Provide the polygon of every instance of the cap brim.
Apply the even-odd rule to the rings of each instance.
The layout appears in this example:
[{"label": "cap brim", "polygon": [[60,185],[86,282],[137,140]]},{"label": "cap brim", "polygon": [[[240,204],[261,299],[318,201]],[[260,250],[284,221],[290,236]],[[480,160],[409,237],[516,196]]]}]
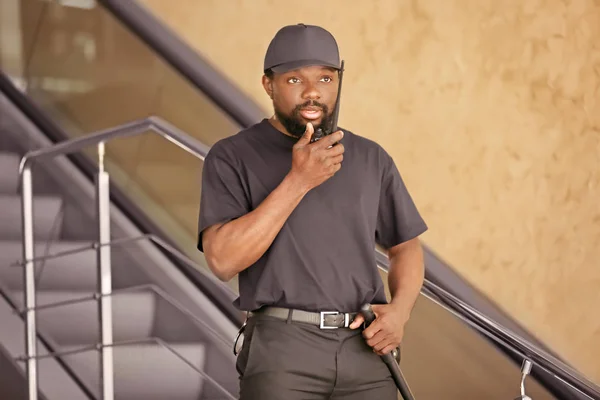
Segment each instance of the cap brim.
[{"label": "cap brim", "polygon": [[283,73],[287,72],[304,67],[313,66],[320,66],[327,67],[339,70],[341,66],[330,63],[317,60],[300,60],[297,61],[286,63],[274,66],[270,68],[273,72],[278,73]]}]

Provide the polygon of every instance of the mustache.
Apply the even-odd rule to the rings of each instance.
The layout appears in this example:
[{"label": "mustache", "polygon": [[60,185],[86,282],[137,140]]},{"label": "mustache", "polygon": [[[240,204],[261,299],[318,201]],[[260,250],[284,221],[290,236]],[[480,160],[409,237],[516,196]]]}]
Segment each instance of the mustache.
[{"label": "mustache", "polygon": [[305,102],[305,103],[297,105],[294,110],[295,114],[299,113],[301,109],[309,107],[317,107],[323,110],[323,111],[326,115],[328,112],[328,107],[325,105],[314,100],[309,100]]}]

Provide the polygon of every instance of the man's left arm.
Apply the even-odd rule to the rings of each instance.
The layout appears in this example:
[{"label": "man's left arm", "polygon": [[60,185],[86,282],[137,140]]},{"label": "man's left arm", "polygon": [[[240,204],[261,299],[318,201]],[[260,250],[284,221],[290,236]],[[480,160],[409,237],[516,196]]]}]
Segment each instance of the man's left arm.
[{"label": "man's left arm", "polygon": [[423,253],[419,238],[417,237],[404,243],[395,246],[388,250],[388,255],[390,262],[388,281],[391,297],[390,305],[394,305],[395,309],[406,322],[409,318],[420,292],[424,279],[424,266]]},{"label": "man's left arm", "polygon": [[[404,334],[404,328],[409,319],[421,289],[424,278],[424,268],[423,253],[419,238],[417,237],[392,247],[387,251],[390,263],[388,281],[391,297],[390,303],[382,305],[373,304],[372,307],[377,319],[363,332],[363,336],[376,353],[380,355],[386,354],[399,346]],[[357,328],[364,322],[363,318],[359,315],[351,325],[350,328]]]},{"label": "man's left arm", "polygon": [[[371,304],[376,318],[363,332],[366,342],[380,355],[387,354],[399,345],[404,333],[404,327],[408,320],[417,299],[424,280],[423,254],[419,238],[428,228],[420,214],[392,158],[383,149],[381,155],[383,161],[377,218],[375,233],[376,242],[387,250],[390,263],[388,281],[391,297],[389,304]],[[352,328],[359,328],[365,319],[359,314],[350,326]]]}]

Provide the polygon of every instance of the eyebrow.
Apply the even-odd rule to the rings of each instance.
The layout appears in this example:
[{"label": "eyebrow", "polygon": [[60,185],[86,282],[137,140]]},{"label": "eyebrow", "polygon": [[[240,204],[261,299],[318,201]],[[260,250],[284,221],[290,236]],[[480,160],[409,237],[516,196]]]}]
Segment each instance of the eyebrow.
[{"label": "eyebrow", "polygon": [[[300,76],[304,75],[298,71],[300,70],[295,70],[297,71],[290,71],[282,74],[282,76],[288,78],[296,76]],[[338,71],[334,68],[330,67],[323,67],[323,69],[322,73],[325,72],[333,74],[334,74]]]}]

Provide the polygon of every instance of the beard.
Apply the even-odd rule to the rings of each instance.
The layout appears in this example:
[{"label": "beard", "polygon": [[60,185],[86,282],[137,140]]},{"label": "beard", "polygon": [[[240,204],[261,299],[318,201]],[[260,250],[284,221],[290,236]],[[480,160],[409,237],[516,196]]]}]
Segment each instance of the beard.
[{"label": "beard", "polygon": [[321,123],[318,125],[313,125],[315,132],[319,129],[322,129],[325,135],[331,134],[333,115],[329,111],[327,106],[316,101],[310,101],[310,100],[302,104],[296,106],[289,115],[284,113],[274,105],[274,111],[277,118],[289,133],[296,138],[300,138],[305,133],[307,124],[300,114],[300,110],[306,107],[312,106],[313,107],[318,107],[322,109],[322,114]]}]

